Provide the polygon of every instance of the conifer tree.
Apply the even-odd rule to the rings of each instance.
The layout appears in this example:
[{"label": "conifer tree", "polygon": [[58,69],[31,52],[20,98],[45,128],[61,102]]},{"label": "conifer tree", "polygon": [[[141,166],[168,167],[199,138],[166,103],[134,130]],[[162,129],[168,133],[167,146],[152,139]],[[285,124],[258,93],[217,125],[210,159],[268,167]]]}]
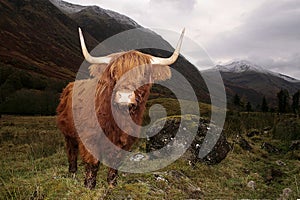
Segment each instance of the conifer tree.
[{"label": "conifer tree", "polygon": [[265,97],[264,95],[262,102],[261,111],[264,112],[268,112],[269,110],[269,108]]}]

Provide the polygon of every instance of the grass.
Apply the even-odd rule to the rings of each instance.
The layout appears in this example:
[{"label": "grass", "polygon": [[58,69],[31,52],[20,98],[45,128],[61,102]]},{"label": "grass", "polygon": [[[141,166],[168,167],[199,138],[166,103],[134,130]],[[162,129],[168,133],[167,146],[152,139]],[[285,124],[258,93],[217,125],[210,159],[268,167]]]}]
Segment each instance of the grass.
[{"label": "grass", "polygon": [[[149,108],[154,105],[158,104],[165,108],[165,110],[167,114],[167,116],[181,115],[182,114],[180,109],[181,109],[179,101],[177,99],[165,98],[160,98],[156,99],[148,100],[147,103],[146,107]],[[182,104],[185,110],[183,111],[186,113],[197,115],[200,113],[201,117],[206,117],[210,116],[211,112],[211,105],[199,102],[198,107],[199,111],[195,110],[195,104],[190,101],[186,100],[181,100],[181,106]],[[164,112],[160,109],[152,111],[154,115],[155,116],[164,116]],[[148,115],[149,110],[147,108],[144,119],[144,123],[149,123],[150,119]]]},{"label": "grass", "polygon": [[[289,199],[300,198],[300,151],[287,151],[286,147],[289,143],[272,137],[272,132],[249,138],[244,135],[253,128],[261,131],[268,126],[273,128],[276,124],[276,115],[256,113],[236,113],[227,116],[224,130],[233,146],[233,150],[228,155],[219,165],[209,166],[199,163],[192,167],[185,159],[180,159],[167,167],[156,172],[141,174],[120,173],[117,186],[113,189],[108,189],[106,178],[107,168],[103,166],[100,167],[95,190],[88,190],[83,186],[84,172],[84,165],[79,161],[79,170],[74,178],[68,172],[68,165],[64,147],[64,139],[56,127],[54,117],[35,117],[3,116],[0,120],[0,162],[1,166],[0,175],[0,199],[7,199],[195,199],[199,198],[210,199],[260,199],[264,198],[273,199],[278,199],[284,188],[290,188],[292,192]],[[263,142],[267,142],[284,150],[280,153],[269,153],[259,147]],[[244,137],[254,149],[251,151],[245,151],[237,143],[236,135]],[[252,180],[256,183],[255,190],[248,188],[247,183]],[[286,164],[281,166],[276,164],[279,159]],[[271,174],[275,171],[281,174]]]}]

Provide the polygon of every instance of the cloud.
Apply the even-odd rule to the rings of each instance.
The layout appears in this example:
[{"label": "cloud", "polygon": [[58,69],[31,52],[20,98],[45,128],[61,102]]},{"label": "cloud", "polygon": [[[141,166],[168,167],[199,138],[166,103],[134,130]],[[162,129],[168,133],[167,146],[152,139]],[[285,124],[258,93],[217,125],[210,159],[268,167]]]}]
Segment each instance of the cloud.
[{"label": "cloud", "polygon": [[178,10],[181,12],[191,12],[194,8],[197,2],[195,1],[197,0],[150,0],[149,5],[152,6],[158,7],[161,9],[163,8],[164,10],[169,8]]},{"label": "cloud", "polygon": [[286,0],[284,1],[268,1],[254,11],[244,20],[243,24],[232,30],[217,35],[213,40],[208,43],[207,48],[211,56],[216,59],[227,60],[225,59],[236,58],[247,59],[276,71],[300,78],[300,74],[299,70],[300,64],[299,60],[300,46],[300,1],[296,0]]}]

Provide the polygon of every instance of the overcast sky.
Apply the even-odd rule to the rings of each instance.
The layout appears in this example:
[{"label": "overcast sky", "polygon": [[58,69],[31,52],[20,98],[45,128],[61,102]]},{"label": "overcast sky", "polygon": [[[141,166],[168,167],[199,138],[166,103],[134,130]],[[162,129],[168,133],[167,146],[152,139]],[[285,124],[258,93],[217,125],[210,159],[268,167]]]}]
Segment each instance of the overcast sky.
[{"label": "overcast sky", "polygon": [[265,68],[291,76],[300,79],[300,0],[253,0],[249,1],[241,0],[223,0],[225,1],[213,0],[119,0],[66,0],[69,2],[84,5],[95,5],[121,13],[126,15],[145,27],[154,28],[163,28],[179,32],[184,27],[186,27],[186,35],[206,49],[213,62],[217,64],[241,59],[248,60]]}]

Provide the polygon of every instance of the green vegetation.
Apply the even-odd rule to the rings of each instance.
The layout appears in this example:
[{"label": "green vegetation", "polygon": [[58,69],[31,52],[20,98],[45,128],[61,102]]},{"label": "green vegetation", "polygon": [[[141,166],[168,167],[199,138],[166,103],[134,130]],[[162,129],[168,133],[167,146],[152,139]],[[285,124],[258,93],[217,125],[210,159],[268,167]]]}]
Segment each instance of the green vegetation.
[{"label": "green vegetation", "polygon": [[300,107],[300,90],[298,91],[293,95],[292,100],[292,109],[294,113],[295,114],[299,115]]},{"label": "green vegetation", "polygon": [[11,66],[3,65],[1,65],[0,72],[0,113],[5,114],[37,115],[54,115],[56,107],[57,107],[59,98],[59,94],[68,82],[56,79],[47,77],[36,73],[29,73],[28,71],[15,68]]},{"label": "green vegetation", "polygon": [[262,112],[268,112],[269,110],[269,109],[266,98],[265,97],[264,95],[262,102],[261,109]]},{"label": "green vegetation", "polygon": [[[181,115],[182,114],[180,110],[180,103],[184,108],[186,113],[197,115],[199,112],[202,116],[206,117],[210,116],[211,105],[203,103],[199,103],[199,111],[194,110],[194,106],[192,106],[191,101],[185,100],[181,100],[180,102],[176,99],[166,98],[159,98],[157,99],[152,99],[147,101],[146,107],[149,108],[154,105],[158,104],[165,108],[166,114],[167,112],[167,116]],[[154,116],[164,116],[164,111],[161,109],[157,110],[152,110]],[[150,122],[150,119],[148,114],[149,110],[147,109],[145,113],[144,122],[145,124]]]},{"label": "green vegetation", "polygon": [[289,112],[289,98],[290,98],[288,90],[284,89],[283,91],[283,89],[277,94],[278,102],[278,112],[281,113],[285,113]]},{"label": "green vegetation", "polygon": [[[229,141],[234,147],[228,155],[219,165],[209,166],[199,163],[192,167],[186,160],[180,159],[169,166],[157,172],[141,174],[120,173],[117,187],[109,190],[106,181],[107,167],[100,166],[99,174],[97,178],[98,183],[95,190],[91,191],[83,187],[84,171],[84,165],[79,161],[79,170],[74,178],[68,172],[68,165],[64,147],[64,140],[56,126],[54,117],[23,117],[3,116],[0,120],[0,155],[1,159],[0,182],[0,195],[2,199],[122,199],[126,198],[139,199],[183,199],[203,197],[205,199],[236,199],[245,198],[252,199],[263,198],[274,199],[279,198],[284,188],[292,189],[289,199],[295,199],[300,197],[300,162],[300,150],[288,150],[292,139],[300,139],[299,130],[300,121],[289,115],[278,115],[270,113],[251,113],[229,112],[227,118],[224,129]],[[268,143],[281,150],[276,153],[270,153],[261,147],[262,143]],[[251,151],[244,150],[239,144],[239,140],[242,136],[252,147]],[[259,134],[250,138],[245,135],[255,129]],[[257,184],[254,189],[247,187],[248,181],[253,181]],[[287,127],[293,127],[295,122],[295,133]],[[162,101],[167,105],[172,106],[170,101]],[[278,160],[285,164],[278,165]],[[292,134],[286,138],[285,133]]]}]

